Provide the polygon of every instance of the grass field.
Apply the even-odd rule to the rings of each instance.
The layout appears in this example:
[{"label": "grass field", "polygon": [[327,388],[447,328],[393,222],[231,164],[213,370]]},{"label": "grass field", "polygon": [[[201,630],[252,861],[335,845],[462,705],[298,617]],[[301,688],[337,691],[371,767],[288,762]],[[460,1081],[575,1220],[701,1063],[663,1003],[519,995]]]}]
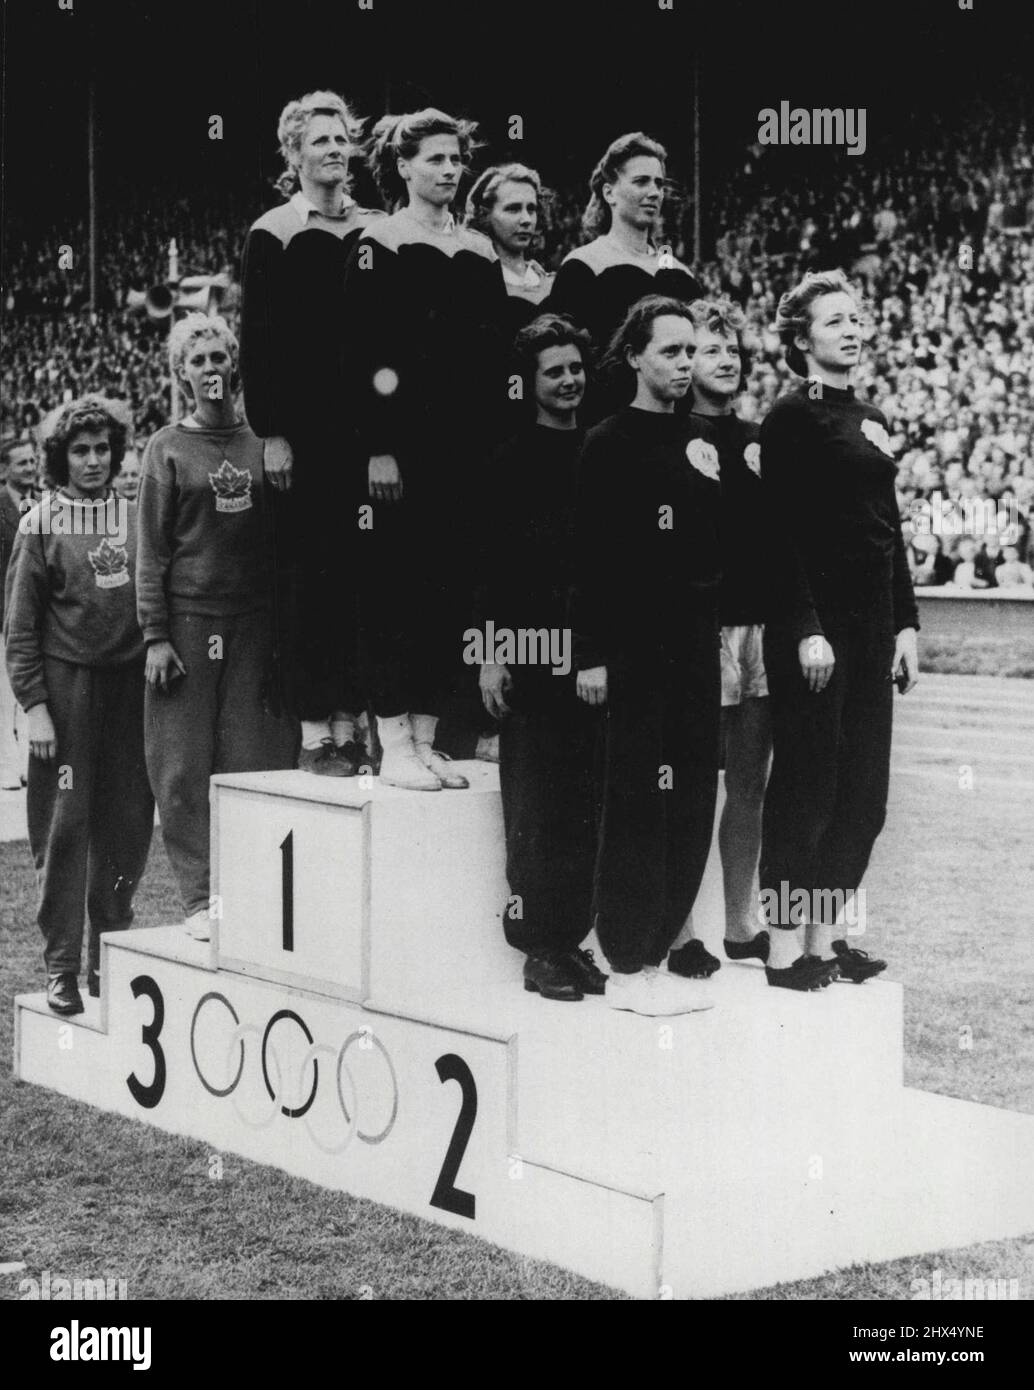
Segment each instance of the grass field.
[{"label": "grass field", "polygon": [[[13,1081],[6,1066],[0,1082],[0,1262],[25,1261],[25,1273],[0,1275],[0,1299],[18,1298],[21,1277],[125,1278],[131,1297],[250,1299],[609,1299],[621,1295],[470,1238],[226,1155],[221,1179],[209,1176],[210,1149]],[[891,813],[867,879],[868,948],[891,959],[890,977],[906,985],[906,1083],[950,1095],[1034,1113],[1034,968],[1030,944],[1034,865],[1034,694],[1028,683],[935,678],[898,706]],[[770,1299],[907,1299],[917,1277],[1018,1279],[1023,1299],[1034,1293],[1034,1232],[1030,1239],[999,1242],[875,1266],[859,1266],[825,1277],[739,1296]],[[42,986],[33,877],[25,843],[0,844],[2,988],[0,992],[0,1048],[10,1057],[14,994]],[[175,896],[164,851],[157,839],[138,903],[138,924],[155,925],[175,919]]]}]

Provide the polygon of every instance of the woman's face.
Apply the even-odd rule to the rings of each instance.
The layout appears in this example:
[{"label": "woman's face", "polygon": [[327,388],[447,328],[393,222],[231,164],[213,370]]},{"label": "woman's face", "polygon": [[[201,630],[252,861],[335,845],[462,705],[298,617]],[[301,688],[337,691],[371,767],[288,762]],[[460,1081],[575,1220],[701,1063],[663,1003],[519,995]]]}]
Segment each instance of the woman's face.
[{"label": "woman's face", "polygon": [[536,405],[553,416],[571,415],[578,409],[585,391],[585,372],[581,351],[575,343],[543,349],[538,355],[534,387]]},{"label": "woman's face", "polygon": [[688,319],[673,314],[662,314],[653,320],[651,338],[641,353],[629,353],[629,363],[654,399],[660,402],[676,402],[684,398],[690,387],[692,358],[694,350],[694,327]]},{"label": "woman's face", "polygon": [[406,182],[411,201],[420,200],[442,208],[448,206],[455,197],[463,170],[463,164],[458,136],[449,134],[439,134],[421,139],[417,153],[410,159],[398,159],[399,176]]},{"label": "woman's face", "polygon": [[344,125],[339,117],[317,114],[311,118],[301,142],[298,167],[299,177],[305,182],[320,184],[340,184],[347,178],[348,162],[352,146]]},{"label": "woman's face", "polygon": [[131,501],[136,501],[139,493],[140,469],[139,459],[135,452],[127,451],[120,468],[113,482],[113,487],[119,496]]},{"label": "woman's face", "polygon": [[817,367],[833,372],[844,373],[856,366],[860,358],[862,342],[862,324],[859,309],[853,295],[845,291],[837,291],[818,296],[810,305],[811,319],[808,335],[798,335],[795,340],[796,345]]},{"label": "woman's face", "polygon": [[104,493],[110,474],[112,454],[109,432],[105,429],[95,430],[80,430],[73,434],[67,446],[68,474],[67,490],[73,497],[93,497]]},{"label": "woman's face", "polygon": [[228,346],[219,336],[198,337],[191,345],[185,357],[181,374],[197,406],[207,402],[215,402],[229,399],[231,392],[230,382],[233,370],[232,358]]},{"label": "woman's face", "polygon": [[665,190],[665,171],[661,161],[653,156],[637,155],[626,161],[619,171],[614,182],[603,186],[603,197],[610,206],[614,220],[636,229],[651,229],[659,225]]},{"label": "woman's face", "polygon": [[496,189],[494,203],[488,215],[488,222],[491,238],[498,248],[515,256],[525,253],[532,241],[537,227],[539,206],[535,187],[530,183],[513,180],[504,180]]}]

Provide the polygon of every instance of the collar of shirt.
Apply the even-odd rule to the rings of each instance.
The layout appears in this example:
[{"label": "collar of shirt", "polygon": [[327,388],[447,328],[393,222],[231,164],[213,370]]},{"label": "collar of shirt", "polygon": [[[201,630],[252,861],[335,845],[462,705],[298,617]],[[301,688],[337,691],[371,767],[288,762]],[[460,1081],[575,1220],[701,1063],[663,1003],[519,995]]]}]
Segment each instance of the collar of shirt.
[{"label": "collar of shirt", "polygon": [[354,200],[346,194],[344,195],[340,213],[335,215],[323,212],[299,189],[288,201],[303,223],[307,223],[311,216],[324,217],[346,217],[356,205]]}]

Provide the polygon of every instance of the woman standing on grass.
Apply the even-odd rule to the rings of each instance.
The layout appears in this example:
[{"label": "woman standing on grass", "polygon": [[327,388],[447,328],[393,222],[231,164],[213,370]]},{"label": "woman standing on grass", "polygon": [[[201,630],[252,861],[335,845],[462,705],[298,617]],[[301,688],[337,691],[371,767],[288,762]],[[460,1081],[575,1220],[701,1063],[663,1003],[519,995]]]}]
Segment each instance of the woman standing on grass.
[{"label": "woman standing on grass", "polygon": [[195,313],[177,322],[169,336],[170,371],[192,409],[181,422],[158,430],[145,449],[140,497],[140,536],[137,569],[137,607],[146,647],[146,761],[159,809],[165,845],[183,898],[186,930],[197,940],[209,939],[209,782],[213,774],[291,768],[297,739],[287,719],[276,720],[263,708],[272,669],[271,580],[264,522],[263,443],[235,413],[234,394],[238,342],[223,319]]},{"label": "woman standing on grass", "polygon": [[44,938],[48,1004],[54,1012],[68,1016],[84,1011],[78,984],[87,904],[89,917],[88,986],[91,996],[99,995],[100,934],[130,926],[133,898],[146,864],[153,826],[154,804],[145,764],[143,731],[144,643],[137,622],[134,577],[137,541],[137,505],[114,496],[109,486],[120,465],[131,420],[123,403],[90,394],[62,406],[45,424],[46,479],[53,489],[21,521],[8,579],[5,631],[8,671],[15,695],[27,715],[30,754],[27,799],[28,833],[39,885],[38,922]]},{"label": "woman standing on grass", "polygon": [[[877,408],[856,398],[851,378],[862,353],[862,313],[857,295],[842,271],[810,273],[779,301],[777,325],[793,372],[808,379],[778,400],[761,426],[761,475],[782,536],[784,561],[765,631],[764,652],[773,727],[773,765],[764,808],[760,884],[772,928],[767,973],[769,984],[803,990],[821,987],[837,976],[860,983],[887,967],[834,933],[839,913],[858,888],[887,813],[894,680],[905,693],[918,682],[917,610],[901,533],[894,487],[896,471],[885,417]],[[811,911],[801,951],[794,912],[786,909],[798,889],[810,895]]]}]

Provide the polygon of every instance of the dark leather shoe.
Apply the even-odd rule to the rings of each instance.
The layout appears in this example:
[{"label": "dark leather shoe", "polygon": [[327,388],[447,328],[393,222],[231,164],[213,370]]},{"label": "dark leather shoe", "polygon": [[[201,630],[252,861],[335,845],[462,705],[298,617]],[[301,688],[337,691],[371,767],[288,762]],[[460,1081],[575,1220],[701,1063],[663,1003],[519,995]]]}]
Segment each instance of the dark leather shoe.
[{"label": "dark leather shoe", "polygon": [[48,975],[47,986],[47,1003],[51,1010],[61,1015],[71,1015],[83,1012],[84,1007],[80,993],[77,978],[73,972]]},{"label": "dark leather shoe", "polygon": [[87,984],[89,997],[100,998],[100,984],[99,973],[91,970],[88,974],[87,979]]},{"label": "dark leather shoe", "polygon": [[526,991],[539,993],[543,998],[568,1002],[576,1002],[584,999],[583,991],[575,981],[569,957],[557,955],[528,955],[524,967],[524,987]]},{"label": "dark leather shoe", "polygon": [[766,980],[770,986],[780,987],[801,991],[816,991],[827,986],[839,976],[839,967],[837,961],[826,961],[817,957],[805,955],[797,958],[790,967],[778,969],[765,965]]},{"label": "dark leather shoe", "polygon": [[731,960],[742,960],[755,958],[767,963],[770,946],[770,939],[768,931],[762,930],[748,942],[737,942],[726,938],[723,943],[725,954]]},{"label": "dark leather shoe", "polygon": [[607,977],[595,964],[594,953],[587,949],[576,948],[565,957],[573,980],[584,994],[601,995],[605,993]]},{"label": "dark leather shoe", "polygon": [[707,950],[703,943],[696,939],[691,939],[681,947],[671,951],[668,956],[667,967],[669,972],[688,978],[707,979],[721,967],[721,961]]},{"label": "dark leather shoe", "polygon": [[880,973],[887,968],[887,962],[873,957],[861,949],[850,947],[846,940],[832,941],[832,948],[840,969],[840,978],[858,984],[862,983]]}]

